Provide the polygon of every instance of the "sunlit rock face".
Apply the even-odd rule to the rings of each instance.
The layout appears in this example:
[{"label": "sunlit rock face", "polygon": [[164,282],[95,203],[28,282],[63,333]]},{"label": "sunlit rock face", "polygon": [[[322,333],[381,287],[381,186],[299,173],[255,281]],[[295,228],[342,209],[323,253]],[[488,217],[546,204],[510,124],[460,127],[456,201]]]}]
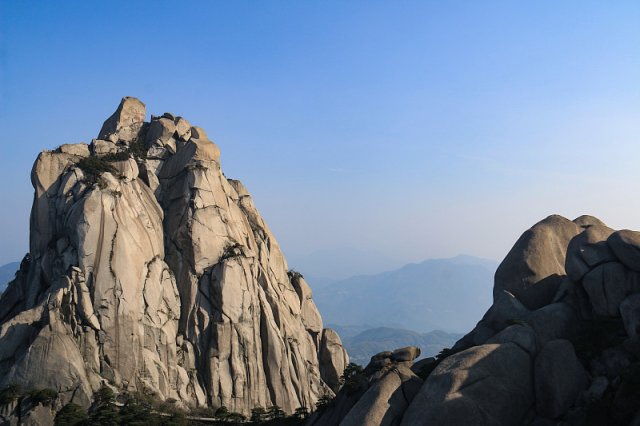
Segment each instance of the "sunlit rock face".
[{"label": "sunlit rock face", "polygon": [[284,255],[241,182],[225,178],[220,166],[220,150],[200,127],[193,127],[186,119],[167,113],[146,123],[146,105],[134,98],[126,97],[90,144],[64,145],[54,151],[44,151],[36,158],[31,177],[35,192],[31,215],[30,248],[15,279],[0,299],[0,387],[17,381],[29,388],[52,388],[61,392],[61,399],[88,405],[92,394],[105,382],[117,391],[146,390],[188,406],[225,406],[230,410],[248,414],[252,408],[277,405],[289,413],[302,406],[312,408],[319,397],[336,389],[336,368],[344,368],[348,360],[337,336],[326,345],[321,318],[313,302],[309,286],[299,274],[289,274]]}]

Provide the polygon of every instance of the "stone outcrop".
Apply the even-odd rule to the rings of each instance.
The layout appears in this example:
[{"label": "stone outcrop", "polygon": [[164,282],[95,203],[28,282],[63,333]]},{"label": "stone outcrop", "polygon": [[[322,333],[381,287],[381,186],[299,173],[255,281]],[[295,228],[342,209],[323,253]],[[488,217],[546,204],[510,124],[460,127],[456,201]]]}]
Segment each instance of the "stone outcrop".
[{"label": "stone outcrop", "polygon": [[315,426],[330,426],[339,424],[343,426],[383,426],[399,425],[406,410],[419,391],[423,384],[423,380],[413,370],[414,361],[420,354],[420,349],[413,346],[380,353],[373,356],[371,361],[363,371],[356,371],[351,374],[345,369],[344,385],[329,406],[320,408],[310,417],[307,424]]},{"label": "stone outcrop", "polygon": [[533,226],[520,237],[498,268],[495,275],[494,294],[494,299],[498,297],[503,290],[509,291],[523,303],[528,309],[536,309],[543,306],[552,300],[565,274],[565,259],[569,243],[572,238],[579,234],[582,228],[575,223],[558,215],[554,215],[546,218]]},{"label": "stone outcrop", "polygon": [[256,209],[246,188],[238,181],[225,178],[220,167],[220,151],[202,129],[168,113],[145,122],[146,107],[136,98],[124,98],[115,113],[107,119],[92,144],[62,145],[58,150],[42,152],[35,161],[31,177],[35,192],[31,216],[30,251],[0,301],[0,388],[17,381],[27,388],[50,388],[59,392],[62,404],[71,401],[87,406],[98,387],[106,383],[117,391],[149,390],[162,399],[174,399],[184,406],[226,407],[230,410],[248,414],[252,408],[277,405],[289,413],[302,406],[312,408],[320,396],[338,391],[338,379],[349,360],[335,331],[325,330],[306,281],[298,274],[292,274],[274,237]]},{"label": "stone outcrop", "polygon": [[[635,424],[640,418],[640,271],[640,233],[626,230],[616,232],[594,217],[582,216],[573,221],[557,216],[550,216],[523,233],[496,272],[493,304],[474,329],[440,355],[417,362],[411,369],[425,381],[410,400],[398,401],[391,392],[384,391],[393,380],[379,374],[368,376],[367,387],[349,395],[342,388],[331,406],[309,424],[353,424],[346,421],[351,418],[374,419],[377,424],[428,425],[536,425]],[[366,370],[395,369],[392,352],[384,352],[373,357]]]}]

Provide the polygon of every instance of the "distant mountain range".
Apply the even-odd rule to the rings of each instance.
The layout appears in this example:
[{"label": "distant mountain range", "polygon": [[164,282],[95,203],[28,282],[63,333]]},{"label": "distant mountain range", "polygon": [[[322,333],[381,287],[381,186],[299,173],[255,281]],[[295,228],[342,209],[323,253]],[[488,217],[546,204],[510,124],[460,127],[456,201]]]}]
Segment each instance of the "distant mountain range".
[{"label": "distant mountain range", "polygon": [[8,283],[14,279],[15,275],[20,266],[20,262],[13,262],[0,266],[0,293],[4,292],[6,288]]},{"label": "distant mountain range", "polygon": [[314,292],[313,296],[325,322],[347,326],[389,327],[422,332],[436,330],[444,330],[448,332],[463,332],[472,328],[492,303],[493,276],[499,262],[463,255],[447,259],[434,259],[416,264],[409,264],[399,269],[372,275],[362,275],[335,282],[324,287],[315,287],[313,281],[309,282]]},{"label": "distant mountain range", "polygon": [[308,282],[312,283],[313,289],[324,287],[335,282],[359,275],[380,273],[398,268],[407,263],[406,262],[375,250],[370,250],[351,247],[337,247],[329,249],[318,250],[303,256],[287,255],[288,267],[303,273]]},{"label": "distant mountain range", "polygon": [[328,325],[328,327],[335,329],[342,338],[343,344],[349,355],[350,361],[366,367],[372,356],[380,352],[407,346],[416,346],[421,348],[420,358],[437,355],[443,348],[449,348],[462,337],[462,334],[447,333],[439,330],[426,333],[418,333],[410,330],[385,327],[367,329],[355,334],[356,327],[344,327],[337,325]]}]

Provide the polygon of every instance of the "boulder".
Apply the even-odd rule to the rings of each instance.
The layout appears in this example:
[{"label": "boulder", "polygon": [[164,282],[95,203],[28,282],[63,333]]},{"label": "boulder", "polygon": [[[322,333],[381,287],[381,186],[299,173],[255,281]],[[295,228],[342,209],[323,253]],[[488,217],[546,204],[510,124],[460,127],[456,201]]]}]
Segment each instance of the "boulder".
[{"label": "boulder", "polygon": [[573,282],[579,282],[585,274],[589,272],[592,268],[600,264],[617,260],[615,256],[607,243],[608,237],[614,232],[612,229],[602,225],[595,224],[589,226],[582,232],[574,237],[568,245],[565,266],[567,275]]},{"label": "boulder", "polygon": [[114,142],[107,140],[93,139],[90,147],[91,151],[94,155],[101,156],[108,154],[112,154],[118,152],[118,147]]},{"label": "boulder", "polygon": [[572,344],[567,340],[559,339],[550,341],[544,345],[535,360],[534,376],[536,403],[536,412],[541,416],[552,419],[560,416],[564,413],[573,405],[580,394],[588,385],[587,374],[577,358]]},{"label": "boulder", "polygon": [[488,344],[514,343],[520,347],[534,358],[538,350],[537,336],[533,328],[524,322],[523,324],[515,324],[506,328],[487,341]]},{"label": "boulder", "polygon": [[172,119],[162,117],[151,121],[146,137],[146,146],[150,147],[155,144],[161,147],[165,147],[171,151],[171,153],[175,153],[176,149],[175,141],[173,137],[177,127]]},{"label": "boulder", "polygon": [[521,423],[534,401],[531,362],[529,354],[514,343],[488,344],[474,347],[448,357],[431,373],[418,393],[414,398],[406,411],[401,424],[406,426],[425,425],[447,425],[451,426],[484,425],[515,425]]},{"label": "boulder", "polygon": [[581,227],[565,218],[557,215],[552,215],[534,225],[520,237],[498,268],[495,275],[494,294],[494,300],[505,290],[511,293],[529,309],[536,309],[551,303],[565,274],[565,265],[567,248],[571,239],[582,231]]},{"label": "boulder", "polygon": [[423,381],[405,366],[400,365],[388,372],[365,392],[340,423],[341,426],[389,426],[399,424],[405,411],[422,386]]},{"label": "boulder", "polygon": [[638,278],[638,274],[634,271],[628,271],[621,263],[615,262],[609,262],[604,264],[597,266],[584,276],[583,281],[583,286],[589,297],[589,299],[594,311],[597,315],[614,317],[619,315],[620,311],[620,305],[625,298],[630,294],[638,292],[640,285]]},{"label": "boulder", "polygon": [[615,232],[608,238],[607,242],[618,259],[628,268],[640,272],[640,232],[628,230],[621,230],[616,232]]},{"label": "boulder", "polygon": [[599,219],[593,216],[587,215],[582,215],[572,221],[583,229],[587,229],[592,226],[597,226],[606,227],[606,224]]},{"label": "boulder", "polygon": [[179,138],[184,141],[188,141],[191,137],[191,125],[188,121],[181,117],[178,117],[175,122],[176,124],[176,132]]},{"label": "boulder", "polygon": [[121,142],[128,144],[136,139],[144,123],[146,115],[146,106],[139,100],[132,97],[123,97],[117,109],[104,123],[100,131],[97,139],[108,140],[112,142]]},{"label": "boulder", "polygon": [[640,294],[632,294],[624,299],[620,304],[619,308],[625,329],[629,337],[634,337],[640,334]]},{"label": "boulder", "polygon": [[79,143],[77,144],[64,144],[59,147],[60,152],[67,154],[75,155],[81,157],[88,157],[90,154],[88,145],[83,143]]},{"label": "boulder", "polygon": [[320,344],[319,355],[320,374],[325,383],[336,393],[341,386],[340,379],[345,369],[349,362],[348,356],[342,345],[340,338],[334,330],[326,328],[322,331],[322,336]]},{"label": "boulder", "polygon": [[529,314],[529,310],[512,294],[507,291],[504,291],[494,296],[494,302],[487,312],[483,315],[482,321],[494,330],[501,330],[515,322],[525,320]]},{"label": "boulder", "polygon": [[546,342],[557,339],[566,339],[571,338],[576,335],[579,327],[579,319],[574,309],[566,303],[554,303],[533,311],[526,320],[536,333],[538,345],[544,345]]},{"label": "boulder", "polygon": [[412,361],[419,357],[421,352],[420,348],[415,346],[409,346],[407,347],[399,348],[392,351],[391,358],[393,361],[400,362]]}]

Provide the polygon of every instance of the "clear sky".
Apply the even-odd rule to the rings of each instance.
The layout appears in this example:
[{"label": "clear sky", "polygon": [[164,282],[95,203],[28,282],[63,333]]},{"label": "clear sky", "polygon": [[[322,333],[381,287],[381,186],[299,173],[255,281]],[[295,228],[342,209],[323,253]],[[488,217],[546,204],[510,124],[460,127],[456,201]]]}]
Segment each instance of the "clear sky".
[{"label": "clear sky", "polygon": [[0,0],[0,264],[20,259],[27,249],[28,218],[33,192],[28,175],[38,151],[63,144],[91,140],[125,94],[145,101],[149,113],[174,112],[205,128],[221,149],[224,174],[244,181],[288,256],[295,258],[319,250],[349,247],[411,261],[463,253],[500,260],[524,230],[550,213],[558,213],[573,218],[584,213],[597,215],[614,228],[640,228],[640,1],[562,1],[204,1],[200,2],[122,1],[32,1]]}]

